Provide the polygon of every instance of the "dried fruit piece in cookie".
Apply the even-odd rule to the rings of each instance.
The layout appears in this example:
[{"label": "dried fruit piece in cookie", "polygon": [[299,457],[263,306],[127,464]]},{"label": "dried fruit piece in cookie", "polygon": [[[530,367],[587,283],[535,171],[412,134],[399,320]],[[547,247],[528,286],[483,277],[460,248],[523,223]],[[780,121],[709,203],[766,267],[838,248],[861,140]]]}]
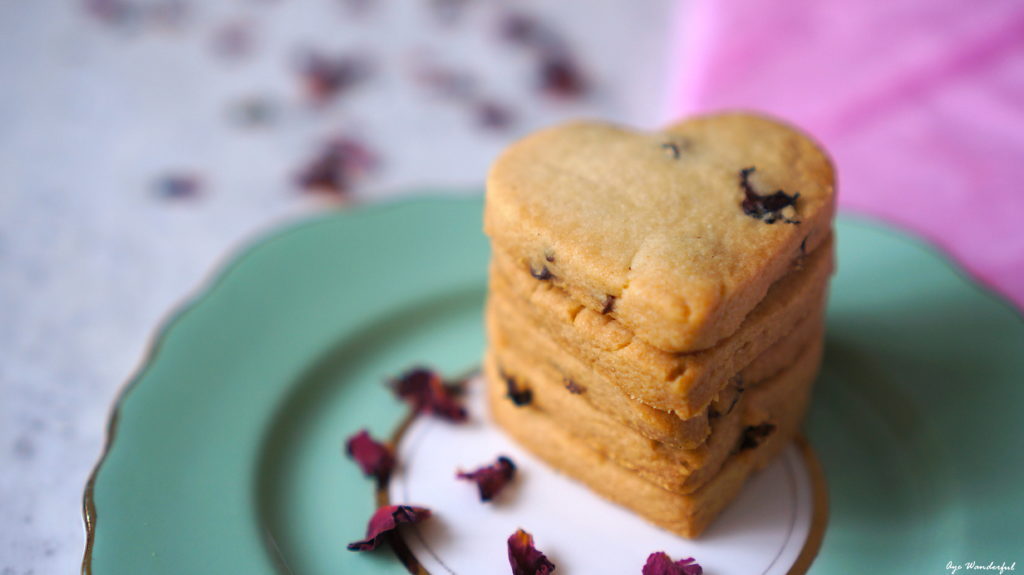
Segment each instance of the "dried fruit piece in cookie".
[{"label": "dried fruit piece in cookie", "polygon": [[[790,195],[781,190],[776,190],[773,194],[762,195],[756,191],[750,181],[750,175],[756,171],[756,167],[750,167],[740,170],[740,183],[745,196],[741,203],[742,211],[747,215],[771,225],[778,220],[791,224],[801,224],[799,220],[785,216],[783,211],[790,207],[795,209],[796,203],[800,196],[800,192]],[[806,241],[806,237],[801,244],[802,250]]]},{"label": "dried fruit piece in cookie", "polygon": [[776,427],[773,423],[762,423],[762,424],[747,427],[744,431],[738,450],[741,451],[758,447],[765,439],[775,431]]},{"label": "dried fruit piece in cookie", "polygon": [[[670,353],[688,353],[712,347],[736,331],[773,285],[790,272],[805,238],[805,252],[814,253],[828,238],[835,206],[834,172],[827,156],[810,138],[782,122],[750,114],[725,114],[693,118],[656,132],[645,132],[599,122],[575,122],[541,130],[511,145],[496,161],[488,174],[484,227],[495,248],[515,261],[532,263],[532,272],[567,292],[576,302],[599,313],[606,307],[606,295],[614,295],[614,319],[643,341]],[[557,253],[557,263],[544,272],[539,253]]]},{"label": "dried fruit piece in cookie", "polygon": [[503,371],[502,370],[501,375],[506,385],[506,396],[518,407],[529,405],[533,400],[532,390],[528,387],[520,385],[519,380]]}]

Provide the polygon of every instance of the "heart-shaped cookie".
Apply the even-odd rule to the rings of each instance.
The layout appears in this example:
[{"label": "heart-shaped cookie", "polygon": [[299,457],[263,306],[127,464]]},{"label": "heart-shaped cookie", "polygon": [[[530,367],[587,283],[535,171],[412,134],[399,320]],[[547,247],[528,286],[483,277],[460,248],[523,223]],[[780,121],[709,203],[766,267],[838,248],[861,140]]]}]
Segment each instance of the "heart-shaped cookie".
[{"label": "heart-shaped cookie", "polygon": [[761,301],[770,286],[828,237],[834,209],[834,171],[825,153],[806,136],[790,126],[756,115],[735,113],[693,118],[658,132],[640,132],[600,122],[570,123],[535,133],[509,147],[494,164],[487,181],[485,228],[495,247],[520,260],[538,281],[556,282],[582,304],[611,316],[651,345],[670,352],[689,352],[708,348],[737,330],[747,314]]}]

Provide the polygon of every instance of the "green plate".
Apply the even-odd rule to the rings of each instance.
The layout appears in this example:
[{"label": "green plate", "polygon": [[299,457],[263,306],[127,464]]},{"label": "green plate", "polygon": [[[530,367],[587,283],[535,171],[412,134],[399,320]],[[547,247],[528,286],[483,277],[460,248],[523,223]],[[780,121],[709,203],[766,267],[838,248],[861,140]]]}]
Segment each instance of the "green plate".
[{"label": "green plate", "polygon": [[[280,232],[244,251],[207,288],[162,328],[143,367],[119,399],[111,424],[110,442],[85,494],[88,542],[83,571],[98,574],[404,573],[404,567],[388,552],[350,553],[344,543],[360,538],[374,506],[372,487],[341,453],[342,440],[362,426],[387,436],[405,412],[382,386],[382,380],[416,364],[428,364],[453,375],[476,366],[484,345],[481,324],[489,248],[481,228],[481,200],[431,199],[384,205],[331,214]],[[839,268],[830,299],[826,358],[806,430],[828,477],[831,505],[829,528],[813,573],[948,573],[947,564],[1024,561],[1024,417],[1024,324],[1014,310],[961,275],[939,254],[917,241],[873,223],[841,217],[838,223]]]}]

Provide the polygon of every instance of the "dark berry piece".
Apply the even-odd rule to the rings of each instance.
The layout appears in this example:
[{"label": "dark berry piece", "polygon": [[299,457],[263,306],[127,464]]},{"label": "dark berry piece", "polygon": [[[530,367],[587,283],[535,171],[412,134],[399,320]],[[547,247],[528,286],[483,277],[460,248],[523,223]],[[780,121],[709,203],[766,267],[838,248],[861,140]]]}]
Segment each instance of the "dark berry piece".
[{"label": "dark berry piece", "polygon": [[776,430],[776,425],[769,423],[764,423],[754,426],[749,426],[744,430],[739,449],[741,451],[748,449],[753,449],[757,447],[769,436]]},{"label": "dark berry piece", "polygon": [[740,170],[740,184],[745,196],[741,206],[745,214],[770,224],[780,221],[791,224],[800,224],[799,220],[787,218],[782,215],[781,211],[790,206],[796,207],[796,203],[800,195],[799,193],[790,195],[780,190],[768,195],[761,195],[756,192],[749,180],[750,175],[756,171],[755,166]]},{"label": "dark berry piece", "polygon": [[616,297],[611,295],[607,295],[604,302],[601,312],[603,314],[607,314],[613,311],[615,306],[616,301]]},{"label": "dark berry piece", "polygon": [[503,372],[502,375],[506,385],[506,396],[518,407],[529,405],[532,401],[532,390],[524,386],[520,386],[519,382],[513,377]]},{"label": "dark berry piece", "polygon": [[578,395],[582,394],[586,391],[584,387],[580,385],[570,378],[565,378],[565,387],[571,394]]},{"label": "dark berry piece", "polygon": [[531,264],[530,268],[530,272],[531,276],[538,280],[544,281],[552,279],[554,276],[546,266],[542,266],[540,270],[536,270]]}]

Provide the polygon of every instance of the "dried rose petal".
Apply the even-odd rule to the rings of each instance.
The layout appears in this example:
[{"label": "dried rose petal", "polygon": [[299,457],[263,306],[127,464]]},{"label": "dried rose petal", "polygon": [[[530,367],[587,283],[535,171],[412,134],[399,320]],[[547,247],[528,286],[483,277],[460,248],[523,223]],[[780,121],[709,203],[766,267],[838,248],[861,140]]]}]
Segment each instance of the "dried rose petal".
[{"label": "dried rose petal", "polygon": [[194,175],[185,173],[168,174],[158,179],[155,185],[157,193],[164,198],[173,199],[188,199],[193,198],[199,195],[201,191],[202,185],[200,178]]},{"label": "dried rose petal", "polygon": [[385,536],[395,530],[399,525],[416,523],[431,516],[430,510],[425,508],[403,505],[392,505],[379,508],[373,515],[368,523],[365,539],[351,543],[346,547],[351,551],[365,551],[372,550],[378,547]]},{"label": "dried rose petal", "polygon": [[355,460],[366,476],[376,478],[379,485],[386,483],[393,469],[395,461],[394,456],[390,447],[373,439],[365,428],[348,439],[346,443],[346,451],[351,458]]},{"label": "dried rose petal", "polygon": [[125,0],[84,0],[83,3],[86,13],[104,23],[112,25],[122,25],[131,21],[138,17],[138,7],[132,3]]},{"label": "dried rose petal", "polygon": [[189,5],[181,0],[163,0],[150,4],[147,10],[147,16],[149,21],[158,26],[166,28],[174,28],[182,26],[188,18],[189,14]]},{"label": "dried rose petal", "polygon": [[278,114],[277,106],[273,100],[265,96],[251,96],[232,103],[228,111],[231,121],[244,128],[267,126],[272,123]]},{"label": "dried rose petal", "polygon": [[800,224],[799,220],[788,218],[781,213],[784,209],[791,206],[795,207],[800,194],[788,195],[780,189],[769,195],[760,195],[753,188],[749,180],[750,175],[756,171],[755,166],[740,170],[740,183],[745,195],[741,205],[745,214],[770,224],[780,220],[790,224]]},{"label": "dried rose petal", "polygon": [[499,456],[495,464],[481,467],[471,472],[457,472],[457,478],[476,482],[478,488],[481,501],[490,501],[515,477],[516,467],[512,460],[505,456]]},{"label": "dried rose petal", "polygon": [[343,195],[350,191],[354,184],[377,166],[377,156],[357,140],[346,138],[337,138],[328,142],[315,158],[298,175],[298,184],[308,191]]},{"label": "dried rose petal", "polygon": [[469,73],[444,66],[419,57],[412,61],[410,68],[411,79],[419,86],[438,96],[458,102],[469,102],[477,98],[477,79]]},{"label": "dried rose petal", "polygon": [[479,126],[489,129],[499,130],[507,128],[513,123],[513,114],[510,109],[499,103],[487,100],[480,100],[474,106],[475,112]]},{"label": "dried rose petal", "polygon": [[539,18],[523,12],[507,12],[501,16],[498,22],[498,34],[499,38],[513,45],[538,53],[565,50],[566,42],[558,33]]},{"label": "dried rose petal", "polygon": [[453,386],[446,385],[438,374],[431,370],[423,368],[416,368],[406,373],[392,383],[393,390],[400,398],[408,402],[417,413],[429,413],[454,422],[461,422],[466,420],[467,416],[466,410],[454,397]]},{"label": "dried rose petal", "polygon": [[465,10],[469,3],[469,0],[432,0],[431,5],[432,11],[439,22],[443,24],[450,25],[459,21],[462,17]]},{"label": "dried rose petal", "polygon": [[536,19],[529,15],[522,13],[514,12],[503,15],[499,22],[499,27],[498,31],[499,37],[510,43],[524,45],[532,45],[542,34],[542,25]]},{"label": "dried rose petal", "polygon": [[513,575],[547,575],[555,571],[555,565],[548,560],[545,555],[534,547],[532,535],[522,529],[518,530],[508,538],[508,554]]},{"label": "dried rose petal", "polygon": [[370,75],[372,68],[370,62],[366,57],[359,55],[345,55],[338,57],[330,57],[316,52],[312,52],[305,55],[300,65],[300,72],[307,95],[314,103],[321,104],[347,91],[366,80]]},{"label": "dried rose petal", "polygon": [[255,44],[255,29],[253,23],[247,20],[239,20],[226,23],[215,31],[213,38],[213,49],[216,54],[227,59],[239,59],[251,54]]},{"label": "dried rose petal", "polygon": [[539,81],[541,89],[550,95],[563,98],[576,98],[582,96],[587,90],[587,82],[578,66],[565,54],[557,50],[542,54],[539,66]]},{"label": "dried rose petal", "polygon": [[664,552],[655,552],[650,555],[642,571],[642,575],[702,575],[703,571],[701,566],[692,557],[686,558],[673,562],[671,558]]}]

